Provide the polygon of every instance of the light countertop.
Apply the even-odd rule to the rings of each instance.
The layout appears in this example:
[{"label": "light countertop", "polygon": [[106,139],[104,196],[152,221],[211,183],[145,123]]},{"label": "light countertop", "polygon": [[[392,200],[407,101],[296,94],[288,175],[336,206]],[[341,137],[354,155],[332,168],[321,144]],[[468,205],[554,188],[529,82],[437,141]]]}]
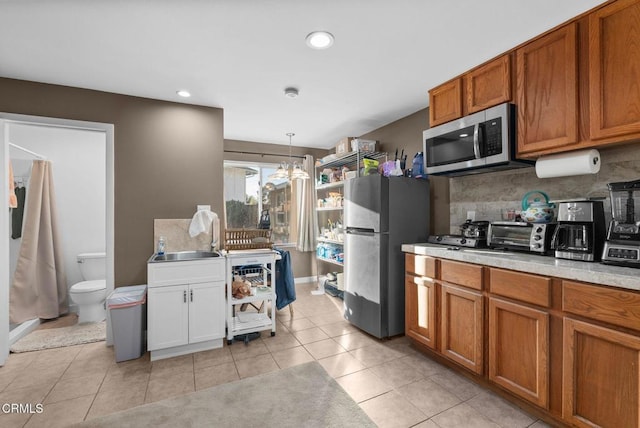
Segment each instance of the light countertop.
[{"label": "light countertop", "polygon": [[614,286],[632,290],[640,291],[640,269],[607,265],[600,263],[576,261],[557,259],[551,256],[543,256],[509,251],[463,248],[459,250],[453,250],[448,246],[426,243],[419,243],[415,244],[402,244],[402,251],[417,254],[490,266],[540,275],[550,276],[596,284]]}]

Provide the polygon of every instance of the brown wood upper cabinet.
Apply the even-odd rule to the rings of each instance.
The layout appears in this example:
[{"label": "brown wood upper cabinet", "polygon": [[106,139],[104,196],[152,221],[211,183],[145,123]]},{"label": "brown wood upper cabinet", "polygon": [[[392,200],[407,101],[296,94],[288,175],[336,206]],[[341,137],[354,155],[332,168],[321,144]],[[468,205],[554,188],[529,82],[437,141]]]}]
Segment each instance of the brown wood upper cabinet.
[{"label": "brown wood upper cabinet", "polygon": [[483,110],[490,107],[506,102],[511,101],[511,64],[510,55],[506,54],[492,61],[465,74],[463,78],[465,82],[466,90],[466,105],[468,114]]},{"label": "brown wood upper cabinet", "polygon": [[517,90],[518,140],[518,153],[520,154],[573,145],[578,142],[578,97],[577,84],[578,80],[577,57],[577,24],[571,23],[516,50],[517,60]]},{"label": "brown wood upper cabinet", "polygon": [[429,90],[429,126],[432,127],[461,117],[463,113],[462,104],[462,78],[456,78],[437,87]]},{"label": "brown wood upper cabinet", "polygon": [[619,0],[596,11],[589,16],[589,60],[590,84],[589,88],[590,108],[590,133],[593,140],[633,134],[640,138],[640,2],[636,0]]}]

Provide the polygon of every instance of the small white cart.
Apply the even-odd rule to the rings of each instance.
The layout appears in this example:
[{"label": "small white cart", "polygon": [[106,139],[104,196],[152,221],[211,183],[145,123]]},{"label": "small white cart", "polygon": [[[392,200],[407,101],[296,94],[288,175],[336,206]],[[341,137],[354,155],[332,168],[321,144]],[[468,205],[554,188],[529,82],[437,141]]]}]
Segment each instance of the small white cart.
[{"label": "small white cart", "polygon": [[[227,342],[229,346],[233,341],[235,336],[271,329],[271,336],[275,336],[276,330],[275,311],[276,313],[275,266],[276,259],[280,257],[278,253],[270,249],[251,249],[226,252],[227,275],[226,298]],[[232,294],[232,284],[234,276],[251,282],[252,295],[238,299],[234,298]],[[257,312],[243,310],[248,305],[252,305],[257,308]],[[269,314],[268,306],[269,302],[272,306]]]}]

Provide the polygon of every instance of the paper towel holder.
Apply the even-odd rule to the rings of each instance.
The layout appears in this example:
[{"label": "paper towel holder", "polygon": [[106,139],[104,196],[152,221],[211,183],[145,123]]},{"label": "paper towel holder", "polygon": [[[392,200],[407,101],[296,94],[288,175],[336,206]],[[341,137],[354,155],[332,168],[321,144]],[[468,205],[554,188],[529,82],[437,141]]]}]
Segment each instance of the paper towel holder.
[{"label": "paper towel holder", "polygon": [[538,178],[547,178],[573,176],[592,174],[596,174],[600,171],[601,161],[601,156],[598,150],[594,149],[585,149],[575,151],[552,154],[539,157],[535,166],[536,174]]}]

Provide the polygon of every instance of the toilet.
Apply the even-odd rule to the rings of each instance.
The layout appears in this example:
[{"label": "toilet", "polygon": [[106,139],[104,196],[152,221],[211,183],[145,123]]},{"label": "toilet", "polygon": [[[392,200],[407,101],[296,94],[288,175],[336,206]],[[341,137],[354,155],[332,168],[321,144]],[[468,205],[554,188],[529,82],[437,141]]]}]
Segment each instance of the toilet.
[{"label": "toilet", "polygon": [[72,301],[78,305],[78,323],[98,322],[104,320],[106,316],[105,304],[106,294],[106,253],[82,253],[77,255],[77,260],[83,281],[74,284],[70,289],[69,294]]}]

